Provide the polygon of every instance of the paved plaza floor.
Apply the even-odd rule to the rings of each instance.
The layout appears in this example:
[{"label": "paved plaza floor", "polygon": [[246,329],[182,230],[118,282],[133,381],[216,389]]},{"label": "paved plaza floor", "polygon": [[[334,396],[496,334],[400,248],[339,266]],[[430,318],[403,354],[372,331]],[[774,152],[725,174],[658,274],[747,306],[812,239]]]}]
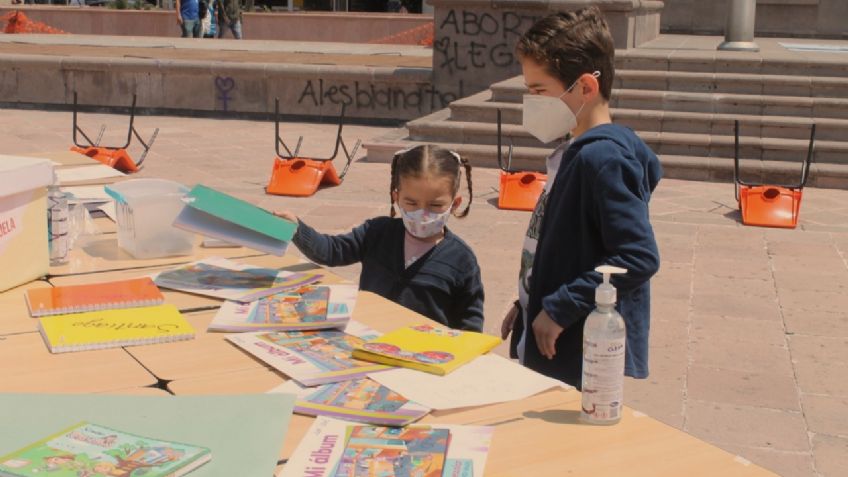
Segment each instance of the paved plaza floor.
[{"label": "paved plaza floor", "polygon": [[[848,190],[805,189],[801,212],[801,225],[794,231],[741,226],[731,184],[663,180],[651,202],[651,214],[662,258],[661,270],[652,283],[651,378],[626,381],[626,403],[636,409],[785,476],[843,476],[848,464]],[[203,183],[271,209],[292,211],[323,232],[346,232],[364,219],[389,212],[389,165],[356,160],[342,186],[323,190],[308,199],[264,195],[273,160],[273,122],[150,116],[137,118],[136,125],[146,138],[155,126],[162,129],[139,177],[167,178],[188,184]],[[530,213],[497,210],[497,170],[473,170],[473,206],[467,219],[451,219],[449,226],[473,247],[481,265],[486,293],[486,330],[497,334],[503,314],[515,296],[521,242]],[[0,109],[0,155],[63,150],[71,144],[71,113]],[[331,124],[283,123],[283,135],[293,143],[303,134],[303,154],[321,156],[331,152],[336,128]],[[104,143],[119,142],[126,131],[126,117],[86,114],[81,117],[84,127],[95,134],[101,122],[109,126]],[[365,141],[386,133],[385,127],[347,126],[344,133],[349,144],[358,138]],[[345,277],[356,280],[357,265],[336,270]]]}]

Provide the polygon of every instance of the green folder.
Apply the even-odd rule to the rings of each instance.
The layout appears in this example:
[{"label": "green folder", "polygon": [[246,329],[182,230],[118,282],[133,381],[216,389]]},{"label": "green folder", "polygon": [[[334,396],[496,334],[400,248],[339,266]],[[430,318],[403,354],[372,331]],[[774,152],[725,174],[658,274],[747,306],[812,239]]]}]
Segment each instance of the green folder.
[{"label": "green folder", "polygon": [[186,195],[186,205],[175,220],[173,225],[199,234],[279,256],[283,255],[296,230],[297,224],[276,216],[264,209],[229,195],[202,185],[197,185]]},{"label": "green folder", "polygon": [[191,477],[248,476],[269,477],[274,473],[290,419],[295,397],[289,394],[275,394],[212,396],[139,396],[22,394],[0,394],[0,456],[11,453],[82,421],[94,422],[103,426],[146,437],[189,444],[210,449],[212,460],[190,473]]}]

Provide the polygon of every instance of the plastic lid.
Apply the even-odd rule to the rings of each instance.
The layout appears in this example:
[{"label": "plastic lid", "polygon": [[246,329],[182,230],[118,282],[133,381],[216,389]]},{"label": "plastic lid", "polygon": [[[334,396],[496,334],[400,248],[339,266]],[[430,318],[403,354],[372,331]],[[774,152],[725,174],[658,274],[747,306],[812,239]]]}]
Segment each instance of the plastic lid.
[{"label": "plastic lid", "polygon": [[595,270],[603,275],[603,282],[596,290],[595,298],[597,304],[609,305],[613,305],[616,303],[617,295],[616,289],[610,284],[610,276],[613,274],[622,274],[627,273],[626,269],[609,265],[600,265]]},{"label": "plastic lid", "polygon": [[161,179],[131,179],[109,185],[104,187],[104,191],[120,203],[126,203],[158,197],[178,196],[181,197],[189,192],[189,188],[184,185],[177,182]]}]

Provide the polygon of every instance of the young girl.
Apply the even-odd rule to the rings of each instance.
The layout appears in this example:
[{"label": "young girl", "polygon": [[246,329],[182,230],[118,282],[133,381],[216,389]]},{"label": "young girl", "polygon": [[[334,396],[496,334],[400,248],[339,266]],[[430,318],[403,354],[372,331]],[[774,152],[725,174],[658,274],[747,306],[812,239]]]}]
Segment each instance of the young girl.
[{"label": "young girl", "polygon": [[[299,223],[293,242],[307,258],[322,265],[338,266],[361,262],[360,290],[373,292],[452,328],[482,332],[484,294],[477,260],[470,247],[446,227],[449,216],[466,217],[471,201],[471,165],[454,152],[430,145],[423,145],[396,153],[392,160],[390,194],[392,204],[390,216],[370,219],[347,234],[334,236],[319,233],[289,213],[278,214]],[[461,213],[456,212],[463,198],[458,195],[463,167],[465,172],[470,200]]]}]

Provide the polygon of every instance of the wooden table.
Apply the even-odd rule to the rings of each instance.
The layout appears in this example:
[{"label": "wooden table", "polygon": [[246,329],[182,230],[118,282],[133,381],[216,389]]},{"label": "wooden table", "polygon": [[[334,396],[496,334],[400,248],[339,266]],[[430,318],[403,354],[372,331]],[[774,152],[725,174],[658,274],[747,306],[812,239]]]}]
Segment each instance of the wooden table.
[{"label": "wooden table", "polygon": [[[422,423],[490,425],[496,428],[486,467],[486,476],[553,476],[566,475],[621,476],[678,476],[751,476],[774,475],[767,471],[627,407],[620,424],[610,427],[596,427],[577,423],[581,395],[576,391],[553,390],[524,400],[473,408],[437,412],[425,418]],[[157,382],[175,394],[231,394],[267,392],[285,381],[285,377],[226,341],[223,334],[204,332],[216,311],[210,310],[184,314],[197,330],[196,340],[156,345],[52,355],[46,349],[39,334],[33,332],[0,336],[0,392],[41,392],[162,394],[165,390],[152,386]],[[361,291],[353,318],[383,332],[411,323],[426,322],[425,318],[371,293]],[[54,285],[90,282],[132,277],[154,272],[164,264],[160,261],[102,261],[85,265],[83,275],[50,278]],[[0,295],[0,307],[16,317],[0,323],[0,330],[17,330],[28,317],[21,293],[28,285]],[[289,457],[312,422],[312,418],[294,415],[279,455],[282,460]],[[168,300],[186,309],[216,301],[167,291]],[[235,259],[257,265],[278,267],[292,264],[291,260],[264,256]],[[120,271],[107,271],[114,266],[133,268]],[[197,260],[192,257],[168,265]],[[328,272],[327,281],[339,280]]]},{"label": "wooden table", "polygon": [[39,332],[0,336],[0,392],[79,393],[97,393],[151,385],[156,383],[157,379],[147,371],[124,349],[118,348],[72,353],[51,354],[46,347]]},{"label": "wooden table", "polygon": [[49,282],[42,280],[37,280],[9,290],[0,294],[0,336],[35,331],[37,330],[37,321],[30,317],[28,308],[23,294],[30,289],[46,287],[52,286]]}]

